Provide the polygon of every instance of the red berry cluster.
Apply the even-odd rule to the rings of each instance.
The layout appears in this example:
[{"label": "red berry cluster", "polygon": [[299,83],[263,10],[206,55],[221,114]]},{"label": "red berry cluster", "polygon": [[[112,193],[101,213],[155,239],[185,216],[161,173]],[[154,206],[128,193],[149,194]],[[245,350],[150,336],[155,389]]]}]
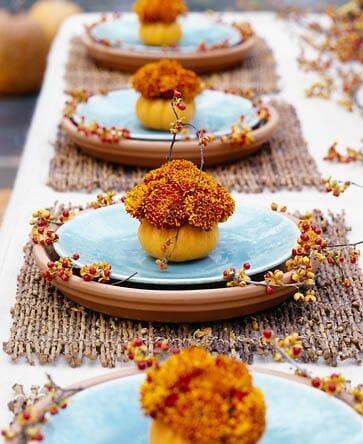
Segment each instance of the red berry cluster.
[{"label": "red berry cluster", "polygon": [[[69,257],[65,257],[55,261],[49,261],[47,264],[47,270],[43,271],[41,274],[43,278],[50,282],[57,277],[61,279],[62,281],[66,282],[70,279],[73,274],[72,263],[72,259]],[[77,257],[77,253],[73,256]],[[79,259],[79,254],[78,257]]]},{"label": "red berry cluster", "polygon": [[[169,130],[171,134],[175,135],[174,136],[183,130],[184,126],[183,122],[181,119],[177,118],[171,125],[170,130]],[[186,140],[191,140],[191,136],[187,136],[183,139]]]},{"label": "red berry cluster", "polygon": [[46,229],[43,227],[34,227],[32,230],[32,236],[31,238],[33,243],[39,245],[45,246],[49,246],[56,242],[59,238],[55,231],[54,230]]},{"label": "red berry cluster", "polygon": [[[285,262],[286,269],[289,272],[291,283],[284,282],[285,275],[282,270],[267,271],[264,276],[265,282],[256,282],[250,279],[246,272],[251,265],[245,263],[243,267],[238,273],[234,268],[225,269],[223,273],[223,277],[227,282],[227,286],[244,286],[248,284],[252,284],[265,285],[265,291],[267,295],[273,294],[274,288],[286,285],[296,285],[297,291],[294,295],[294,300],[311,303],[316,301],[316,292],[312,287],[315,282],[315,275],[313,265],[313,261],[326,262],[330,264],[334,264],[341,265],[344,261],[344,257],[340,251],[328,246],[327,241],[323,238],[321,229],[312,221],[312,213],[308,212],[303,217],[298,224],[300,234],[297,240],[297,244],[292,250],[292,257]],[[359,244],[353,244],[354,248],[350,250],[350,263],[355,265],[361,252],[355,247]],[[286,206],[279,208],[278,204],[272,203],[270,208],[274,211],[286,212]],[[341,284],[347,289],[352,285],[348,278],[341,276]],[[337,247],[343,247],[346,245],[336,246]],[[304,291],[300,290],[303,286]]]},{"label": "red berry cluster", "polygon": [[162,258],[160,259],[156,259],[155,262],[157,266],[158,266],[160,271],[163,271],[167,269],[168,267],[168,259],[166,258]]},{"label": "red berry cluster", "polygon": [[358,150],[348,147],[346,149],[346,154],[342,154],[338,151],[337,146],[338,145],[335,141],[335,143],[329,147],[327,155],[323,159],[329,161],[334,161],[340,163],[348,163],[358,161],[363,161],[363,152],[362,150]]},{"label": "red berry cluster", "polygon": [[[71,100],[67,101],[63,113],[64,117],[68,117],[77,128],[77,131],[87,136],[96,136],[104,143],[117,143],[121,140],[130,138],[130,131],[126,128],[110,127],[102,126],[94,122],[86,125],[84,117],[81,118],[81,121],[76,123],[74,117],[75,112],[79,103],[87,102],[91,95],[90,91],[84,90],[76,90],[70,92]],[[105,95],[109,92],[106,90],[100,90],[101,95]]]},{"label": "red berry cluster", "polygon": [[239,121],[234,125],[231,128],[230,134],[221,136],[221,140],[223,143],[227,143],[232,146],[244,146],[251,145],[254,141],[254,137],[251,128],[246,124],[244,120],[244,116],[241,116]]},{"label": "red berry cluster", "polygon": [[54,230],[48,228],[51,223],[54,219],[54,217],[49,210],[44,210],[42,209],[37,211],[32,214],[32,218],[29,223],[33,226],[31,233],[31,238],[33,243],[39,245],[45,246],[49,246],[58,240],[58,236]]},{"label": "red berry cluster", "polygon": [[68,405],[68,401],[64,396],[66,392],[61,389],[52,382],[45,385],[46,395],[50,398],[51,402],[50,404],[46,404],[41,410],[32,407],[28,407],[22,412],[16,416],[15,420],[16,426],[11,430],[2,430],[1,434],[6,440],[11,441],[16,440],[16,442],[40,442],[44,441],[45,437],[41,429],[41,425],[46,423],[47,421],[46,415],[49,414],[53,416],[57,414],[61,409],[65,409]]},{"label": "red berry cluster", "polygon": [[251,280],[247,273],[251,266],[249,262],[245,262],[239,272],[237,272],[235,268],[229,268],[223,271],[223,278],[227,281],[227,285],[228,287],[232,287],[236,286],[245,287]]},{"label": "red berry cluster", "polygon": [[[196,136],[198,139],[198,145],[201,147],[206,147],[210,141],[212,136],[207,135],[206,129],[198,129],[189,123],[183,123],[183,120],[178,116],[176,108],[182,111],[186,109],[186,105],[183,99],[182,93],[178,90],[174,90],[173,94],[173,98],[171,104],[175,114],[176,120],[171,124],[170,131],[174,136],[173,142],[175,139],[175,135],[183,130],[189,126],[196,130]],[[183,140],[190,140],[190,136],[186,136]]]},{"label": "red berry cluster", "polygon": [[204,52],[212,50],[228,48],[231,46],[230,43],[229,39],[224,39],[223,41],[217,42],[213,44],[208,45],[204,40],[200,41],[197,47],[197,52]]},{"label": "red berry cluster", "polygon": [[106,283],[110,280],[111,276],[111,270],[112,268],[110,264],[103,262],[105,263],[95,263],[86,265],[80,269],[80,274],[86,282],[94,281],[96,280],[100,283]]},{"label": "red berry cluster", "polygon": [[69,209],[64,209],[61,213],[59,217],[59,221],[62,223],[64,223],[68,221],[75,216],[75,213],[72,211],[67,210]]},{"label": "red berry cluster", "polygon": [[360,256],[360,251],[356,248],[352,248],[350,252],[350,263],[352,264],[356,264]]},{"label": "red berry cluster", "polygon": [[237,272],[235,268],[228,268],[223,271],[223,276],[224,280],[229,281],[233,281],[235,278]]},{"label": "red berry cluster", "polygon": [[210,141],[211,140],[211,136],[207,135],[207,131],[204,129],[199,129],[196,134],[198,139],[198,143],[200,147],[201,146],[206,147]]},{"label": "red berry cluster", "polygon": [[185,102],[183,101],[183,97],[181,92],[175,89],[173,93],[172,106],[174,106],[178,108],[179,110],[184,111],[186,108]]},{"label": "red berry cluster", "polygon": [[[239,87],[231,86],[233,87],[229,87],[223,88],[223,92],[227,94],[237,95],[248,99],[252,99],[253,104],[255,107],[259,106],[262,102],[263,101],[259,98],[255,98],[256,93],[255,92],[253,88],[249,86]],[[207,87],[210,89],[214,90],[216,89],[220,90],[220,88],[216,88],[211,82],[211,84],[207,83]]]},{"label": "red berry cluster", "polygon": [[99,138],[101,142],[109,144],[117,143],[121,140],[125,139],[129,139],[131,136],[130,130],[126,128],[119,128],[114,126],[108,127],[100,125],[96,122],[92,122],[91,124],[86,124],[84,118],[82,117],[80,122],[78,122],[77,127],[77,131],[84,134],[86,136],[95,136]]},{"label": "red berry cluster", "polygon": [[271,345],[275,354],[273,356],[275,361],[281,361],[283,358],[283,354],[294,360],[298,359],[302,356],[303,352],[303,348],[302,343],[297,333],[293,333],[289,335],[284,338],[275,338],[273,331],[269,328],[265,328],[263,331],[261,345]]},{"label": "red berry cluster", "polygon": [[342,374],[333,373],[329,376],[321,378],[315,376],[311,381],[311,385],[316,388],[320,389],[331,395],[334,395],[342,393],[342,391],[346,389],[347,382],[345,378]]},{"label": "red berry cluster", "polygon": [[343,193],[351,186],[351,182],[347,181],[343,182],[344,181],[335,180],[330,177],[322,179],[322,182],[325,186],[325,191],[328,193],[332,193],[334,197],[338,197]]},{"label": "red berry cluster", "polygon": [[112,191],[106,193],[97,195],[97,200],[95,201],[90,202],[90,207],[94,208],[95,209],[107,206],[112,205],[115,203],[114,198],[116,196],[116,192]]},{"label": "red berry cluster", "polygon": [[66,101],[65,106],[63,113],[64,117],[72,118],[73,115],[79,103],[86,102],[87,102],[91,94],[90,92],[85,89],[81,89],[83,90],[74,90],[69,92],[70,96],[71,96],[71,100]]},{"label": "red berry cluster", "polygon": [[167,353],[178,353],[180,349],[176,348],[170,348],[169,344],[167,339],[160,339],[155,342],[153,349],[153,353],[150,353],[142,338],[136,338],[127,342],[124,348],[126,356],[130,360],[134,361],[137,366],[140,370],[145,370],[145,369],[156,365],[159,360],[160,356]]},{"label": "red berry cluster", "polygon": [[264,274],[264,277],[265,281],[268,285],[265,290],[267,295],[271,295],[273,292],[273,287],[279,286],[283,286],[284,284],[283,280],[284,276],[284,272],[278,269],[273,271],[269,271]]}]

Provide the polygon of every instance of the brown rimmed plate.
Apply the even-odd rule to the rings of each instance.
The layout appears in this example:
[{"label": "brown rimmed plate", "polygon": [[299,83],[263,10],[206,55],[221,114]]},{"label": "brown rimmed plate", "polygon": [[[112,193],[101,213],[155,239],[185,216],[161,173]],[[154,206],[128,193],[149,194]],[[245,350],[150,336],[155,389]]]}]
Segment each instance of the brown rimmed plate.
[{"label": "brown rimmed plate", "polygon": [[[168,322],[197,322],[236,318],[265,310],[281,303],[289,297],[296,291],[295,287],[288,286],[274,289],[272,295],[266,295],[265,287],[257,285],[249,285],[245,287],[233,287],[206,285],[199,288],[185,287],[168,288],[163,286],[151,286],[136,285],[130,286],[126,284],[119,285],[103,284],[95,282],[86,282],[75,274],[66,282],[57,277],[52,283],[67,297],[77,303],[93,310],[114,316],[138,320]],[[54,249],[37,245],[33,246],[33,254],[37,265],[41,271],[46,270],[48,262],[57,258]],[[284,282],[291,283],[290,274],[285,272]]]},{"label": "brown rimmed plate", "polygon": [[[170,145],[170,141],[162,140],[154,140],[122,139],[117,142],[107,143],[103,142],[97,135],[87,134],[78,130],[78,124],[68,117],[62,118],[62,126],[70,139],[86,153],[96,158],[126,165],[149,167],[158,167],[164,162],[168,155]],[[269,120],[257,128],[252,130],[253,143],[244,144],[239,144],[231,145],[230,142],[225,142],[219,137],[209,143],[205,150],[205,161],[207,166],[221,164],[246,157],[258,151],[264,144],[270,140],[279,124],[279,116],[277,111],[272,105],[266,106],[270,115]],[[197,164],[200,162],[200,153],[197,140],[184,141],[176,141],[173,153],[173,159],[184,159],[189,160]]]},{"label": "brown rimmed plate", "polygon": [[[54,417],[50,416],[48,421],[42,428],[46,443],[53,444],[61,442],[65,444],[73,444],[75,435],[79,444],[101,444],[124,441],[135,443],[148,443],[150,419],[145,417],[141,411],[139,398],[140,386],[145,379],[145,374],[134,369],[123,369],[77,383],[65,389],[69,402],[67,409],[61,411]],[[278,444],[282,442],[298,444],[320,444],[325,441],[334,444],[346,442],[350,444],[360,444],[363,427],[363,421],[352,408],[353,400],[345,393],[341,394],[338,399],[312,387],[310,378],[297,376],[273,370],[252,366],[250,370],[255,385],[262,390],[267,407],[266,428],[262,442],[270,444]],[[53,402],[47,395],[34,405],[33,412],[40,416]],[[19,430],[19,426],[17,422],[10,430],[16,434]],[[20,444],[20,440],[14,439],[11,443]]]},{"label": "brown rimmed plate", "polygon": [[[123,16],[107,16],[90,25],[82,36],[82,40],[90,56],[101,66],[122,71],[133,72],[147,63],[154,62],[164,58],[178,61],[185,67],[202,73],[230,68],[241,62],[252,51],[256,41],[256,36],[243,37],[238,25],[228,24],[202,14],[197,16],[190,14],[180,20],[184,37],[176,48],[150,47],[143,45],[138,38],[137,31],[139,24],[135,15]],[[206,45],[204,50],[200,50],[200,44]]]}]

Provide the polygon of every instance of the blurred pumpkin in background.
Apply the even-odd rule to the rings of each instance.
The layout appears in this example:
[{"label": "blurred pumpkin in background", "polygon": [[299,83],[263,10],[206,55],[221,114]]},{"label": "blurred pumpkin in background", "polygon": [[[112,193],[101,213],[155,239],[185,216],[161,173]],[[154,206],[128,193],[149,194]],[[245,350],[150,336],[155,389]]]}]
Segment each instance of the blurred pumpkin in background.
[{"label": "blurred pumpkin in background", "polygon": [[29,13],[40,25],[44,30],[48,39],[49,44],[51,43],[64,19],[72,15],[81,13],[82,9],[75,3],[65,0],[39,0],[30,8]]},{"label": "blurred pumpkin in background", "polygon": [[44,31],[39,25],[37,21],[26,13],[22,13],[10,14],[4,10],[0,10],[0,93],[24,93],[36,91],[40,87],[45,67],[48,48],[47,40]]},{"label": "blurred pumpkin in background", "polygon": [[[72,15],[82,12],[81,8],[75,3],[64,0],[38,0],[27,12],[23,11],[15,13],[11,13],[5,10],[0,10],[0,93],[27,93],[37,91],[41,85],[46,63],[47,53],[54,37],[64,19]],[[21,9],[23,0],[12,0],[9,5],[14,9]]]}]

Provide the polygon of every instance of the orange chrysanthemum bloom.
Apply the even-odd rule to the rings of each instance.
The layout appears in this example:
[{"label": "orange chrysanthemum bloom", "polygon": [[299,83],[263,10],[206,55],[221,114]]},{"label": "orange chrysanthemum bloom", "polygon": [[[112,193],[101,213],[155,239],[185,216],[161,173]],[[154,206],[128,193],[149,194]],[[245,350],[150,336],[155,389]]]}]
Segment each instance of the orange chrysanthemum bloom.
[{"label": "orange chrysanthemum bloom", "polygon": [[137,0],[134,4],[133,9],[138,16],[140,21],[144,23],[154,23],[156,22],[171,23],[175,22],[178,16],[187,13],[187,8],[183,0]]},{"label": "orange chrysanthemum bloom", "polygon": [[202,348],[190,348],[172,356],[163,364],[148,371],[147,378],[141,388],[141,403],[144,413],[161,422],[189,442],[201,444],[256,444],[264,432],[266,411],[263,393],[253,386],[251,377],[246,366],[241,362],[230,357],[221,355],[214,357]]},{"label": "orange chrysanthemum bloom", "polygon": [[193,71],[185,69],[178,62],[169,60],[162,60],[158,62],[146,64],[135,73],[132,78],[132,85],[134,89],[141,93],[144,98],[151,99],[161,98],[164,99],[172,99],[174,94],[174,90],[178,90],[182,95],[185,101],[191,100],[201,92],[202,88],[200,79]]},{"label": "orange chrysanthemum bloom", "polygon": [[213,177],[199,170],[192,162],[185,160],[173,160],[146,174],[142,183],[136,186],[128,193],[124,199],[125,208],[128,213],[141,221],[145,219],[152,225],[159,229],[170,229],[177,228],[185,224],[189,224],[207,231],[211,229],[218,223],[225,221],[234,213],[235,203],[229,192],[221,185],[217,183]]}]

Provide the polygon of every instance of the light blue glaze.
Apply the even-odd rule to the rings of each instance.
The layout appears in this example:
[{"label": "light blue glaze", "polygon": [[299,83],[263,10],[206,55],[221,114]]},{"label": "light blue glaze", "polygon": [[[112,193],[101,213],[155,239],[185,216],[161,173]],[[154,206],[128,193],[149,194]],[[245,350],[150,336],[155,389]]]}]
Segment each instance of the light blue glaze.
[{"label": "light blue glaze", "polygon": [[[144,128],[139,122],[135,113],[135,107],[139,94],[132,89],[124,89],[111,92],[106,95],[93,95],[87,102],[78,104],[74,114],[75,121],[79,122],[81,117],[85,117],[85,123],[89,124],[96,122],[102,126],[127,128],[131,133],[131,137],[135,139],[152,140],[171,140],[171,135],[169,131],[157,131]],[[203,128],[217,136],[228,134],[231,132],[231,126],[237,122],[243,114],[245,121],[248,126],[253,127],[258,124],[259,120],[256,114],[256,110],[250,100],[234,95],[225,93],[220,91],[206,90],[196,97],[196,113],[192,123],[199,129]],[[194,137],[193,131],[189,134]]]},{"label": "light blue glaze", "polygon": [[236,211],[225,223],[219,224],[220,240],[215,250],[207,257],[201,260],[182,263],[171,263],[165,271],[160,271],[155,262],[142,248],[138,242],[137,233],[139,222],[125,213],[123,205],[114,205],[85,213],[64,224],[58,231],[59,241],[53,245],[60,256],[70,256],[75,252],[80,253],[80,260],[76,263],[81,266],[92,263],[106,261],[112,265],[112,276],[117,279],[124,279],[137,271],[137,275],[132,278],[132,282],[172,285],[185,285],[218,282],[222,280],[223,270],[229,267],[240,268],[244,262],[251,262],[250,275],[271,269],[286,260],[291,255],[291,250],[296,243],[298,232],[296,225],[284,216],[271,210],[244,205],[237,205]]},{"label": "light blue glaze", "polygon": [[[260,444],[362,444],[363,430],[363,421],[356,413],[342,402],[316,389],[278,377],[254,373],[254,383],[264,391],[267,407],[267,429]],[[148,444],[148,431],[150,420],[144,417],[139,407],[139,387],[145,376],[140,374],[135,376],[105,383],[82,392],[71,398],[69,407],[51,419],[44,428],[46,444]]]},{"label": "light blue glaze", "polygon": [[[229,46],[234,46],[241,42],[241,34],[237,29],[229,25],[217,22],[201,15],[196,17],[187,16],[179,20],[183,33],[182,38],[177,46],[177,50],[186,53],[195,52],[201,42],[205,42],[208,47],[229,40]],[[137,18],[134,14],[133,16],[125,16],[115,20],[111,19],[95,26],[91,31],[91,35],[96,39],[106,39],[114,46],[118,47],[121,41],[121,49],[129,49],[133,51],[145,51],[160,52],[160,57],[167,57],[168,52],[176,50],[161,47],[144,45],[140,40],[138,35],[139,23]]]}]

